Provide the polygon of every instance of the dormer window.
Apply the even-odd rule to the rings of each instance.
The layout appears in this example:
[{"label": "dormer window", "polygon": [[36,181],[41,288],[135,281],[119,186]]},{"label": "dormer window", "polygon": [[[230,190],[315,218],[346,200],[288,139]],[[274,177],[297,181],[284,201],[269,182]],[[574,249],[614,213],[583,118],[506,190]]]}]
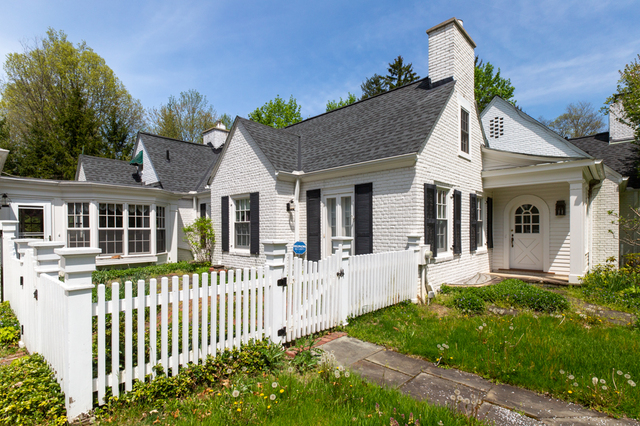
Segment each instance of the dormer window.
[{"label": "dormer window", "polygon": [[504,130],[503,117],[495,117],[489,121],[489,137],[492,138],[499,138],[499,136],[503,136],[504,134]]}]

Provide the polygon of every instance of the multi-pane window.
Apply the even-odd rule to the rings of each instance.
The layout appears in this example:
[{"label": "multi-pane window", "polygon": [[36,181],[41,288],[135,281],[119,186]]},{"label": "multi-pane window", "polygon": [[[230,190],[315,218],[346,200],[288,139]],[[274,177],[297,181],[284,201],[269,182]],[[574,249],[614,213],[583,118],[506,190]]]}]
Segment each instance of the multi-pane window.
[{"label": "multi-pane window", "polygon": [[156,249],[157,253],[162,253],[166,251],[166,224],[165,207],[157,206],[156,209]]},{"label": "multi-pane window", "polygon": [[447,199],[448,191],[439,189],[437,191],[437,240],[438,252],[448,252],[447,239]]},{"label": "multi-pane window", "polygon": [[540,232],[540,214],[538,208],[530,204],[526,204],[519,206],[515,213],[515,233],[520,234],[522,233],[527,234],[532,233],[536,234]]},{"label": "multi-pane window", "polygon": [[478,196],[476,200],[477,205],[476,216],[477,220],[476,221],[476,243],[478,247],[483,246],[483,198]]},{"label": "multi-pane window", "polygon": [[461,133],[460,137],[461,141],[461,151],[466,152],[464,153],[469,153],[469,113],[465,110],[461,108],[461,121],[460,125]]},{"label": "multi-pane window", "polygon": [[18,212],[19,222],[19,227],[18,232],[19,238],[37,238],[44,239],[44,209],[41,207],[25,207],[19,206]]},{"label": "multi-pane window", "polygon": [[234,224],[235,244],[236,248],[250,248],[250,198],[242,199],[235,200],[235,220]]},{"label": "multi-pane window", "polygon": [[75,248],[90,247],[90,233],[89,210],[89,203],[75,203],[71,202],[67,204],[68,208],[67,241],[67,246],[71,248]]},{"label": "multi-pane window", "polygon": [[128,207],[128,229],[128,246],[130,254],[149,253],[150,251],[150,205],[144,205],[130,204]]},{"label": "multi-pane window", "polygon": [[123,213],[123,205],[112,203],[99,203],[99,246],[102,250],[102,254],[123,254],[123,236],[124,232]]}]

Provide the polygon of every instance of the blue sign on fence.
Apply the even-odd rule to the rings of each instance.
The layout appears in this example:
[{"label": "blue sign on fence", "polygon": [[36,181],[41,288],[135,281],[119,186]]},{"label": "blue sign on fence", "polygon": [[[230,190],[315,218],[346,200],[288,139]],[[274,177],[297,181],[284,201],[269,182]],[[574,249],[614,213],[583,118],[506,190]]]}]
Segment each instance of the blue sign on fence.
[{"label": "blue sign on fence", "polygon": [[293,252],[298,255],[303,255],[306,251],[306,245],[304,242],[300,241],[296,242],[295,242],[293,246]]}]

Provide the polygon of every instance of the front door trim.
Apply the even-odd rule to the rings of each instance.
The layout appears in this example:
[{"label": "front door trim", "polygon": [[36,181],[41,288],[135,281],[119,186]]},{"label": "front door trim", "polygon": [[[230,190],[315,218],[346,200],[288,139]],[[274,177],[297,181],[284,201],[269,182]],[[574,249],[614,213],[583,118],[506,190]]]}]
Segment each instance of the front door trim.
[{"label": "front door trim", "polygon": [[542,199],[534,195],[521,195],[512,199],[506,206],[503,212],[503,268],[508,270],[510,266],[511,220],[516,208],[523,204],[532,204],[538,206],[540,213],[540,221],[542,237],[543,251],[543,272],[549,272],[550,265],[549,254],[549,223],[550,211],[546,202]]}]

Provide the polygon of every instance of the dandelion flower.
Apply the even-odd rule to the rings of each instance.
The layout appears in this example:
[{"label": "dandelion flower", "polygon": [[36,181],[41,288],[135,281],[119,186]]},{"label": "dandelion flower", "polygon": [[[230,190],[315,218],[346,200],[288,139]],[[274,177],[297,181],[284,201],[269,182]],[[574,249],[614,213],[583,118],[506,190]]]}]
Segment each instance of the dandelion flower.
[{"label": "dandelion flower", "polygon": [[486,327],[487,326],[486,323],[481,324],[484,326],[482,327]]},{"label": "dandelion flower", "polygon": [[232,396],[235,398],[239,396],[240,392],[238,390],[235,390],[232,392]]},{"label": "dandelion flower", "polygon": [[456,399],[456,396],[454,395],[450,395],[450,399],[453,401],[457,400]]},{"label": "dandelion flower", "polygon": [[277,382],[273,382],[272,384],[272,388],[276,388],[278,387],[278,383]]},{"label": "dandelion flower", "polygon": [[232,369],[230,368],[229,367],[226,371],[227,374],[231,374],[232,373]]},{"label": "dandelion flower", "polygon": [[446,344],[441,345],[446,349],[449,349],[449,346]]},{"label": "dandelion flower", "polygon": [[624,375],[625,379],[630,379],[630,375],[628,374],[626,374]]},{"label": "dandelion flower", "polygon": [[606,381],[604,379],[600,379],[600,383],[602,384],[606,384]]},{"label": "dandelion flower", "polygon": [[598,381],[597,377],[593,377],[592,380],[592,382],[594,386],[597,385]]},{"label": "dandelion flower", "polygon": [[510,330],[514,330],[514,327],[512,326],[509,327]]},{"label": "dandelion flower", "polygon": [[240,412],[241,412],[241,408],[237,408],[237,411]]},{"label": "dandelion flower", "polygon": [[466,398],[462,401],[466,404],[469,404],[470,402],[471,401],[467,398]]},{"label": "dandelion flower", "polygon": [[463,399],[464,398],[460,395],[458,395],[457,398],[458,401],[462,401]]},{"label": "dandelion flower", "polygon": [[269,405],[268,404],[267,409],[270,409],[271,407],[271,405]]},{"label": "dandelion flower", "polygon": [[288,371],[290,374],[294,372],[294,369],[291,365],[288,369]]},{"label": "dandelion flower", "polygon": [[483,326],[479,326],[478,329],[480,331],[484,330],[483,329]]},{"label": "dandelion flower", "polygon": [[602,386],[602,390],[606,391],[608,388],[607,386]]},{"label": "dandelion flower", "polygon": [[567,392],[570,394],[573,392],[570,390]]},{"label": "dandelion flower", "polygon": [[574,378],[574,376],[573,375],[569,375],[568,378],[569,380],[573,380]]},{"label": "dandelion flower", "polygon": [[276,395],[275,394],[271,394],[269,398],[271,399],[269,400],[273,400],[272,401],[276,399]]},{"label": "dandelion flower", "polygon": [[565,373],[565,371],[561,369],[560,371],[559,369],[559,373],[562,375],[566,374]]},{"label": "dandelion flower", "polygon": [[574,387],[578,387],[578,383],[576,382],[574,382],[573,385]]},{"label": "dandelion flower", "polygon": [[624,373],[620,370],[618,370],[617,373],[618,375],[622,375]]},{"label": "dandelion flower", "polygon": [[284,389],[280,389],[280,391],[278,392],[283,393],[284,391]]},{"label": "dandelion flower", "polygon": [[351,372],[347,371],[344,373],[345,377],[348,377],[346,378],[350,377],[350,373]]},{"label": "dandelion flower", "polygon": [[460,391],[457,389],[455,389],[454,392],[455,395],[460,395]]},{"label": "dandelion flower", "polygon": [[633,387],[637,386],[636,385],[636,383],[634,381],[630,380],[628,380],[628,384]]},{"label": "dandelion flower", "polygon": [[336,370],[334,373],[335,377],[338,378],[340,377],[340,371]]}]

